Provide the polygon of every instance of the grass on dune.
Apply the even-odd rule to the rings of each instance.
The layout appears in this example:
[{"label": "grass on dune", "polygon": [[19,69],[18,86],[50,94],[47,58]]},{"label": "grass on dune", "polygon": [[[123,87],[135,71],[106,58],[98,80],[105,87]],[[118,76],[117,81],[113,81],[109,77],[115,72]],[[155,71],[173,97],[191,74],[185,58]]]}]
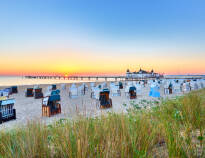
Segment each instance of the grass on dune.
[{"label": "grass on dune", "polygon": [[81,118],[75,121],[63,120],[62,119],[55,123],[47,126],[36,122],[29,123],[26,127],[24,127],[8,131],[0,131],[0,157],[7,158],[20,157],[39,158],[52,157],[56,158],[67,157],[116,157],[182,157],[205,157],[205,90],[200,90],[175,99],[162,101],[159,105],[148,111],[142,110],[135,108],[128,112],[128,114],[110,114],[96,118]]}]

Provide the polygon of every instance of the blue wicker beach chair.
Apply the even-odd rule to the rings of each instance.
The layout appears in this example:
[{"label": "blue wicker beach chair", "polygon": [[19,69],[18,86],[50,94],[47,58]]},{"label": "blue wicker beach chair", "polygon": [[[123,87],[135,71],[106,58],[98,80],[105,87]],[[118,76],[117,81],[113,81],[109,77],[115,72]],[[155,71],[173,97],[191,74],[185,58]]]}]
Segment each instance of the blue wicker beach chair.
[{"label": "blue wicker beach chair", "polygon": [[16,119],[16,109],[14,109],[14,107],[15,99],[2,99],[4,100],[0,100],[0,124],[7,121],[14,119]]},{"label": "blue wicker beach chair", "polygon": [[12,86],[11,89],[12,93],[18,93],[18,89],[17,86]]},{"label": "blue wicker beach chair", "polygon": [[12,89],[10,88],[6,88],[2,91],[7,92],[8,92],[9,95],[13,94],[12,93]]},{"label": "blue wicker beach chair", "polygon": [[59,95],[60,94],[60,90],[54,90],[51,92],[51,96],[55,95]]},{"label": "blue wicker beach chair", "polygon": [[136,99],[136,95],[137,97],[136,92],[136,87],[135,86],[131,86],[129,89],[130,100],[131,99]]},{"label": "blue wicker beach chair", "polygon": [[123,83],[121,82],[119,82],[119,88],[122,89],[123,89]]},{"label": "blue wicker beach chair", "polygon": [[150,91],[149,96],[159,98],[160,96],[159,87],[157,86],[152,86],[150,89]]},{"label": "blue wicker beach chair", "polygon": [[0,90],[0,98],[2,96],[9,97],[9,91],[6,89],[2,89],[4,90]]},{"label": "blue wicker beach chair", "polygon": [[57,88],[57,87],[54,83],[52,86],[52,90],[56,90]]}]

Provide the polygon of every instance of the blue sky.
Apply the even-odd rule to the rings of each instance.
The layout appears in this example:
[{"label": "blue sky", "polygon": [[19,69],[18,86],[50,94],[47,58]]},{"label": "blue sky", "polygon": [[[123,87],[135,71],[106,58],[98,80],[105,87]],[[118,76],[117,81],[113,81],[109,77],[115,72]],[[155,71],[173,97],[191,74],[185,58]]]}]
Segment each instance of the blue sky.
[{"label": "blue sky", "polygon": [[[202,58],[205,60],[205,30],[205,1],[195,0],[132,0],[134,1],[106,0],[27,0],[0,0],[0,54],[9,60],[8,54],[24,57],[27,61],[30,55],[52,50],[64,50],[51,53],[54,56],[67,54],[69,56],[77,53],[79,57],[83,54],[91,58],[91,62],[98,60],[97,56],[107,56],[124,58],[125,66],[129,66],[129,62],[136,58],[136,63],[141,63],[147,57],[153,57],[152,67],[160,68],[153,61],[159,62],[159,58],[168,59],[166,58],[176,59],[179,68],[183,73],[183,65],[180,63],[179,58],[185,58],[185,63],[192,61],[199,64],[194,70],[188,70],[184,71],[186,73],[193,73],[196,69],[196,73],[203,73],[205,68]],[[172,70],[170,64],[168,71],[175,72],[176,68]],[[130,67],[135,67],[140,64],[133,63]],[[13,63],[19,64],[18,59]],[[70,49],[73,51],[64,51]],[[162,69],[158,71],[166,71]],[[119,72],[125,71],[121,69]],[[120,63],[120,60],[115,63]],[[165,66],[162,63],[161,67]],[[67,68],[69,72],[68,64]]]}]

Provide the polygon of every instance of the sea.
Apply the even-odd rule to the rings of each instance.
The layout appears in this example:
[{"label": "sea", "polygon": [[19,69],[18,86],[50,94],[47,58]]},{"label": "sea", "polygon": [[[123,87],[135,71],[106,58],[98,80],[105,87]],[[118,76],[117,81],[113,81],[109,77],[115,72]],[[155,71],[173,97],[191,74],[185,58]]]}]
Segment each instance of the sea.
[{"label": "sea", "polygon": [[[81,80],[80,78],[77,80],[71,80],[60,78],[62,79],[46,79],[30,78],[26,78],[22,76],[0,76],[0,86],[10,86],[27,85],[32,85],[39,84],[37,85],[44,84],[51,84],[68,83],[73,83],[88,82],[101,82],[106,80],[100,78],[96,81],[96,79],[89,79],[91,80],[85,79]],[[184,78],[188,76],[193,77],[203,77],[205,80],[205,75],[166,75],[167,78],[175,78],[179,77],[180,78]],[[109,79],[106,81],[115,81],[115,79]]]},{"label": "sea", "polygon": [[[96,81],[96,79],[89,79],[91,80],[85,79],[81,80],[80,78],[77,80],[71,80],[60,78],[62,79],[46,79],[30,78],[26,78],[23,76],[0,76],[0,86],[11,86],[28,85],[33,85],[37,84],[35,85],[46,84],[51,84],[68,83],[72,83],[89,82],[98,82],[105,81],[105,80],[100,78]],[[109,79],[106,81],[114,81],[114,79]]]}]

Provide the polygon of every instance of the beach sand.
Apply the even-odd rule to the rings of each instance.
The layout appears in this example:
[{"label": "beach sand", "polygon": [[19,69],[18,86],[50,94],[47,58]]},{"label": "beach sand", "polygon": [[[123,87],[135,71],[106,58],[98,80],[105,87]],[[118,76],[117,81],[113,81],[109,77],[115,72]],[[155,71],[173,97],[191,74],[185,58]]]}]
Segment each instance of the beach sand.
[{"label": "beach sand", "polygon": [[[125,95],[124,89],[121,90],[121,96],[114,96],[110,95],[111,100],[112,98],[113,107],[108,109],[100,109],[96,106],[100,103],[95,99],[90,98],[91,94],[90,83],[85,83],[89,86],[88,90],[84,96],[78,96],[78,98],[73,99],[69,98],[69,88],[72,83],[66,83],[66,90],[61,90],[61,89],[61,84],[57,84],[57,88],[62,91],[60,92],[61,98],[61,114],[55,115],[51,117],[42,117],[42,99],[34,99],[34,97],[25,97],[25,92],[26,88],[32,87],[34,86],[18,86],[18,94],[12,94],[9,98],[15,98],[15,103],[14,107],[16,108],[16,115],[17,119],[6,122],[0,125],[0,129],[8,129],[18,127],[26,124],[31,121],[39,121],[48,124],[58,120],[62,118],[74,119],[79,116],[94,117],[98,116],[102,114],[106,114],[108,112],[122,113],[126,113],[128,108],[131,106],[129,102],[134,101],[136,104],[141,102],[141,100],[145,100],[150,101],[156,100],[156,98],[149,97],[149,92],[150,88],[147,84],[145,88],[144,86],[142,89],[141,95],[137,95],[137,99],[131,100]],[[163,98],[167,97],[171,98],[176,96],[176,94],[165,96],[163,89],[163,85],[161,85],[160,90],[161,95]],[[49,85],[39,85],[43,90],[44,95]],[[83,83],[76,83],[77,87]],[[128,106],[124,106],[125,103]]]}]

